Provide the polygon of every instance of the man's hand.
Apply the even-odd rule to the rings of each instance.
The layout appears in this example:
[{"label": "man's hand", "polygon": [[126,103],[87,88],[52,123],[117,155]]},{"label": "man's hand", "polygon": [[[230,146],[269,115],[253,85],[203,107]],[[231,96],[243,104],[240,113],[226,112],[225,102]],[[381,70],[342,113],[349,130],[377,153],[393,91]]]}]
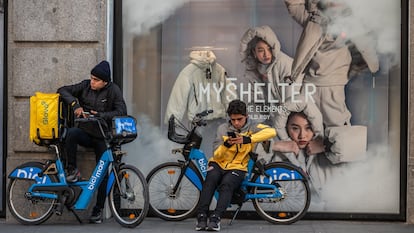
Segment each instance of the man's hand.
[{"label": "man's hand", "polygon": [[243,142],[243,136],[237,135],[235,136],[237,137],[229,137],[227,141],[228,143],[228,144],[232,145],[237,144],[242,144]]},{"label": "man's hand", "polygon": [[82,117],[83,118],[87,118],[91,115],[97,115],[98,112],[93,110],[92,110],[89,112],[85,112],[83,108],[81,107],[76,109],[75,108],[74,115],[78,118]]},{"label": "man's hand", "polygon": [[75,117],[79,118],[81,117],[85,117],[84,111],[82,107],[80,107],[76,109],[75,108],[74,113]]}]

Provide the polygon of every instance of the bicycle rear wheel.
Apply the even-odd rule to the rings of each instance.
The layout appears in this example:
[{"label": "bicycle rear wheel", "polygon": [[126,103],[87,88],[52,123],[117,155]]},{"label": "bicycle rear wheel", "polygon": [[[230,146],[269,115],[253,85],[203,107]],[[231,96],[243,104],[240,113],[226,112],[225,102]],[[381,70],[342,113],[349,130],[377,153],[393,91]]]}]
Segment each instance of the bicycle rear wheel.
[{"label": "bicycle rear wheel", "polygon": [[31,224],[35,225],[40,224],[50,218],[53,213],[57,199],[40,198],[34,197],[29,197],[25,194],[29,189],[36,181],[31,179],[11,179],[8,186],[7,193],[7,201],[9,209],[11,213],[17,221],[23,224],[27,225]]},{"label": "bicycle rear wheel", "polygon": [[123,165],[118,172],[117,176],[119,183],[116,180],[113,184],[109,194],[109,205],[116,221],[123,226],[133,228],[139,225],[143,221],[147,214],[149,209],[149,200],[147,184],[144,176],[136,167],[129,165]]},{"label": "bicycle rear wheel", "polygon": [[[268,198],[254,199],[252,200],[257,213],[264,219],[275,224],[291,224],[301,219],[305,215],[307,210],[309,207],[311,195],[308,181],[305,174],[299,169],[291,164],[274,162],[265,165],[265,172],[270,175],[270,179],[264,178],[257,174],[253,178],[254,182],[261,179],[266,183],[272,183],[277,185],[283,194],[283,196],[279,198]],[[270,193],[272,191],[259,188],[260,187],[254,187],[252,191],[254,193]],[[281,179],[281,177],[290,177],[287,179]]]},{"label": "bicycle rear wheel", "polygon": [[147,177],[150,197],[150,208],[151,212],[162,219],[170,221],[181,221],[195,215],[200,197],[200,190],[185,176],[183,176],[177,190],[173,193],[173,189],[177,182],[182,170],[182,165],[177,162],[169,162],[160,165],[154,168]]}]

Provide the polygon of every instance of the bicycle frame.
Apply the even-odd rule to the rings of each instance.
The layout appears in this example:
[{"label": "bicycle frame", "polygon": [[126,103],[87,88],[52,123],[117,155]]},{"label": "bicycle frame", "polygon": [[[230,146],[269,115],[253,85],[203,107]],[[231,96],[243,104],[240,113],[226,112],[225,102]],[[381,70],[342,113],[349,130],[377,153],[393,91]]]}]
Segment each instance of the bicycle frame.
[{"label": "bicycle frame", "polygon": [[242,189],[246,190],[250,187],[255,187],[273,190],[273,192],[269,194],[270,193],[253,194],[246,191],[245,201],[250,199],[265,198],[279,198],[283,197],[284,193],[279,190],[276,181],[287,180],[299,180],[304,179],[303,175],[298,172],[299,171],[284,169],[286,168],[274,168],[271,170],[264,171],[267,172],[271,171],[271,174],[266,173],[266,175],[260,175],[258,179],[260,179],[252,181],[253,176],[253,172],[254,162],[251,158],[248,164],[248,171],[246,176],[241,185]]},{"label": "bicycle frame", "polygon": [[[57,157],[55,163],[57,167],[58,182],[53,182],[49,176],[45,174],[41,178],[39,175],[42,171],[37,165],[41,163],[27,163],[20,166],[10,173],[9,178],[32,179],[37,182],[31,186],[28,191],[28,195],[34,197],[54,199],[58,199],[60,197],[56,194],[48,193],[43,191],[60,191],[58,190],[73,192],[72,187],[79,187],[82,191],[80,195],[76,197],[76,201],[73,207],[74,210],[83,210],[87,208],[94,194],[104,179],[104,174],[108,172],[108,168],[114,161],[111,148],[109,148],[103,153],[93,172],[88,181],[80,181],[72,183],[67,183],[64,172],[62,161],[61,161],[58,149],[56,145],[51,145],[51,147],[55,149]],[[108,179],[107,190],[107,194],[115,179],[115,175],[112,169]]]},{"label": "bicycle frame", "polygon": [[200,176],[196,174],[198,173],[201,174],[202,179],[204,180],[207,174],[208,162],[208,160],[205,155],[200,149],[192,148],[190,152],[189,159],[193,164],[195,164],[198,169],[197,171],[194,171],[192,167],[188,165],[185,169],[185,175],[200,191],[202,188],[202,180],[199,179]]},{"label": "bicycle frame", "polygon": [[[244,199],[245,200],[263,198],[282,198],[284,194],[278,188],[276,181],[285,180],[294,180],[305,179],[302,174],[297,171],[287,169],[283,168],[275,168],[271,170],[271,174],[261,175],[258,180],[252,181],[253,176],[253,172],[254,162],[251,158],[248,163],[248,170],[246,175],[244,179],[241,184],[241,189],[246,191],[251,187],[255,187],[269,190],[269,192],[265,193],[254,194],[247,191]],[[205,178],[207,174],[208,162],[204,152],[196,148],[192,148],[190,152],[188,161],[192,162],[198,168],[196,172],[188,163],[184,168],[185,170],[184,175],[196,186],[198,190],[202,191],[202,182]],[[202,180],[200,180],[200,175],[197,174],[201,174]],[[218,194],[216,191],[216,199]]]}]

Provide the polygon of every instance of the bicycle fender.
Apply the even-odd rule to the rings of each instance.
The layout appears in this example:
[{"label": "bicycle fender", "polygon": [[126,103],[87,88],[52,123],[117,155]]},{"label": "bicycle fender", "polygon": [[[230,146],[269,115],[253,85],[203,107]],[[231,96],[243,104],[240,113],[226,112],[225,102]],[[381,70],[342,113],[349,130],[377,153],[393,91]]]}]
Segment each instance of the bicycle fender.
[{"label": "bicycle fender", "polygon": [[39,184],[46,184],[53,183],[48,175],[39,176],[39,175],[43,170],[45,164],[40,162],[28,162],[23,164],[22,164],[13,169],[8,176],[8,178],[13,179],[27,179],[34,180]]},{"label": "bicycle fender", "polygon": [[275,167],[271,167],[269,163],[265,167],[265,171],[269,176],[270,177],[260,176],[259,176],[257,180],[253,182],[264,183],[272,183],[272,181],[285,180],[303,180],[307,181],[307,175],[299,168],[291,164],[287,164],[283,162],[274,162],[274,163],[282,165],[283,166]]}]

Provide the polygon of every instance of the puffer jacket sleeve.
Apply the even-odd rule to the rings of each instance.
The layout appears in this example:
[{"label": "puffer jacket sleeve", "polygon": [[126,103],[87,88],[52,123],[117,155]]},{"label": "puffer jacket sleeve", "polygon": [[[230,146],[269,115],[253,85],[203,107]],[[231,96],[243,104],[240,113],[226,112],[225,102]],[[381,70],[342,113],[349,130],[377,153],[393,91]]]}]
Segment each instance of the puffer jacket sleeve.
[{"label": "puffer jacket sleeve", "polygon": [[364,61],[372,74],[379,70],[379,60],[378,55],[375,48],[375,41],[372,37],[368,35],[364,35],[364,37],[358,37],[352,38],[352,41],[357,49],[360,53]]},{"label": "puffer jacket sleeve", "polygon": [[253,133],[250,137],[252,143],[262,142],[270,139],[276,136],[276,130],[273,128],[267,125],[258,123],[260,124],[255,125],[253,131]]},{"label": "puffer jacket sleeve", "polygon": [[225,155],[227,150],[229,150],[229,147],[228,147],[224,144],[227,139],[228,139],[227,132],[228,131],[229,131],[228,125],[226,122],[225,124],[221,124],[217,130],[216,137],[214,140],[213,144],[213,148],[214,152],[213,154],[214,158],[220,160]]},{"label": "puffer jacket sleeve", "polygon": [[108,90],[108,97],[110,100],[112,104],[106,109],[102,112],[98,112],[99,116],[106,120],[106,121],[110,121],[113,117],[118,116],[122,116],[127,114],[127,109],[126,104],[124,100],[122,92],[119,87],[119,86],[114,83],[109,83]]},{"label": "puffer jacket sleeve", "polygon": [[66,104],[72,107],[73,111],[74,110],[78,108],[82,106],[80,106],[77,96],[81,96],[82,91],[90,87],[89,86],[90,81],[88,80],[83,80],[82,82],[71,85],[67,85],[59,88],[57,91],[60,95],[64,102]]},{"label": "puffer jacket sleeve", "polygon": [[[307,9],[306,8],[306,1],[308,0],[285,0],[285,3],[287,7],[289,13],[293,18],[293,19],[301,25],[304,26],[308,20],[308,19],[310,15]],[[316,6],[316,3],[310,3],[313,1],[308,1],[310,5],[315,6]]]},{"label": "puffer jacket sleeve", "polygon": [[360,125],[353,125],[351,126],[347,125],[345,126],[327,127],[325,130],[325,134],[327,139],[330,143],[330,150],[326,154],[331,163],[336,164],[346,162],[350,162],[362,160],[366,158],[367,142],[367,127]]},{"label": "puffer jacket sleeve", "polygon": [[292,67],[293,58],[282,52],[280,52],[280,54],[278,62],[277,62],[275,67],[279,70],[279,75],[281,79],[282,82],[284,78],[290,76]]},{"label": "puffer jacket sleeve", "polygon": [[182,120],[187,108],[188,100],[190,92],[192,87],[190,74],[188,73],[189,66],[193,66],[190,64],[182,70],[179,74],[173,86],[168,102],[165,115],[164,122],[167,123],[169,118],[172,114],[179,120]]},{"label": "puffer jacket sleeve", "polygon": [[226,72],[223,72],[223,77],[222,75],[221,80],[223,80],[224,88],[222,92],[220,93],[223,93],[221,97],[221,101],[224,107],[224,112],[229,103],[233,100],[238,98],[237,91],[237,85],[230,80],[228,76],[227,78]]}]

